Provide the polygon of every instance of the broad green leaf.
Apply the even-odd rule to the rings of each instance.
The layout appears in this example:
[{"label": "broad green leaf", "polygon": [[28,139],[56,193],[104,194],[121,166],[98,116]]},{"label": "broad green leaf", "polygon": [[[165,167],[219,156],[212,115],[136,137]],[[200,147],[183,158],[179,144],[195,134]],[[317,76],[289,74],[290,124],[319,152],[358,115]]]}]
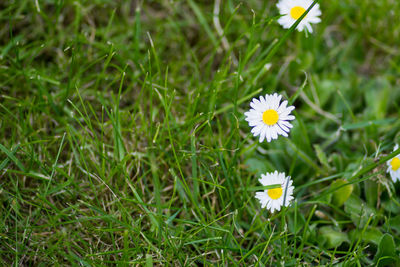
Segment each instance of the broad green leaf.
[{"label": "broad green leaf", "polygon": [[324,226],[319,229],[319,233],[322,237],[322,243],[328,248],[334,248],[339,246],[344,242],[350,242],[346,234],[342,232],[335,230],[330,226]]},{"label": "broad green leaf", "polygon": [[383,234],[381,232],[378,228],[375,227],[366,229],[363,235],[363,240],[373,243],[376,245],[378,245],[381,238]]},{"label": "broad green leaf", "polygon": [[398,215],[394,217],[389,219],[387,223],[387,226],[390,227],[390,228],[396,230],[399,234],[400,232],[400,215]]},{"label": "broad green leaf", "polygon": [[350,217],[354,224],[355,225],[359,228],[363,228],[371,215],[375,214],[375,210],[369,207],[368,206],[365,202],[360,199],[359,197],[352,194],[346,201],[344,204],[344,209],[346,213],[350,214]]},{"label": "broad green leaf", "polygon": [[269,166],[267,164],[266,160],[262,160],[254,157],[246,160],[245,163],[248,167],[250,171],[255,173],[258,175],[264,174],[270,170]]},{"label": "broad green leaf", "polygon": [[383,234],[381,232],[378,228],[374,227],[369,227],[371,228],[366,229],[362,236],[361,235],[362,233],[362,229],[353,229],[350,233],[349,235],[352,242],[357,242],[357,240],[361,237],[363,241],[375,244],[376,245],[378,245],[381,238]]},{"label": "broad green leaf", "polygon": [[[382,202],[382,206],[386,211],[391,213],[394,214],[399,214],[400,212],[400,208],[395,202],[390,199],[388,199]],[[400,200],[400,198],[396,198],[396,201],[399,202]],[[391,183],[390,185],[392,185]],[[394,189],[393,190],[394,192]]]},{"label": "broad green leaf", "polygon": [[342,179],[338,179],[331,184],[331,188],[339,188],[333,192],[333,196],[332,201],[334,205],[338,206],[342,206],[344,203],[350,196],[353,191],[353,185],[344,185],[348,182]]},{"label": "broad green leaf", "polygon": [[380,240],[378,246],[378,250],[374,258],[374,262],[379,266],[387,266],[396,262],[399,263],[398,256],[397,254],[396,256],[396,250],[394,241],[393,237],[389,234],[384,234]]}]

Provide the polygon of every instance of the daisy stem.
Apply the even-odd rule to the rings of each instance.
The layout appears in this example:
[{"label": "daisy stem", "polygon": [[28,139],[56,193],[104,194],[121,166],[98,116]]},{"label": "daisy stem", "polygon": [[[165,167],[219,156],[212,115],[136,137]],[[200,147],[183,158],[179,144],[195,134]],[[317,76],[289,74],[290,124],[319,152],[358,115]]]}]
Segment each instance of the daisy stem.
[{"label": "daisy stem", "polygon": [[285,237],[285,242],[284,240],[283,242],[281,238],[281,261],[282,259],[283,261],[280,262],[284,262],[284,256],[285,248],[287,247],[283,245],[286,244],[287,244],[287,234],[285,229],[286,217],[285,219],[286,212],[286,208],[284,205],[281,214],[281,233],[284,233]]},{"label": "daisy stem", "polygon": [[[312,217],[317,207],[317,204],[315,204],[312,208],[311,212],[310,212],[306,222],[303,229],[303,233],[302,235],[301,242],[298,252],[299,250],[299,254],[297,258],[299,263],[300,262],[301,262],[302,257],[303,249],[306,239],[307,230],[309,230],[309,225]],[[293,254],[296,255],[297,251],[296,249],[296,252]]]},{"label": "daisy stem", "polygon": [[287,244],[287,235],[285,227],[286,219],[285,220],[286,210],[286,203],[287,191],[289,184],[290,179],[288,178],[287,177],[284,191],[283,206],[282,204],[281,221],[281,233],[284,233],[285,235],[285,242],[281,242],[281,257],[284,261],[284,253],[285,249],[284,244]]}]

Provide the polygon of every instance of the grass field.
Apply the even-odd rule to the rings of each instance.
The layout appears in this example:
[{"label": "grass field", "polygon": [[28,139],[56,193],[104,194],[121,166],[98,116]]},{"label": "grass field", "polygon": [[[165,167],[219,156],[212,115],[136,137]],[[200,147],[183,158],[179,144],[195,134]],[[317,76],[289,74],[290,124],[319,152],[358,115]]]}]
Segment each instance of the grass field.
[{"label": "grass field", "polygon": [[[320,1],[322,23],[313,26],[313,34],[283,29],[277,22],[279,15],[275,1],[249,0],[184,1],[42,0],[5,0],[0,6],[0,266],[102,266],[106,265],[143,266],[396,266],[400,266],[400,183],[394,183],[386,172],[386,161],[400,153],[393,150],[395,143],[400,143],[400,2],[396,0],[366,0]],[[293,127],[289,135],[269,143],[252,136],[244,115],[252,98],[275,92],[282,94],[295,106]],[[294,200],[289,207],[273,213],[261,207],[254,195],[260,188],[260,174],[276,170],[291,176],[295,187]]]}]

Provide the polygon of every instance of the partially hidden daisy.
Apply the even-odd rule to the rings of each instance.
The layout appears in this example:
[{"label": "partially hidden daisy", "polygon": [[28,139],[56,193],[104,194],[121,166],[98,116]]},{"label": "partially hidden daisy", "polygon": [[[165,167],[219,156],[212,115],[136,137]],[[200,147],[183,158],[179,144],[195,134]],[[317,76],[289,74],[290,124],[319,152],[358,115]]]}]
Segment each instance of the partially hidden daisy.
[{"label": "partially hidden daisy", "polygon": [[[312,4],[314,0],[282,0],[277,3],[277,7],[279,11],[282,16],[278,19],[278,23],[284,28],[290,28]],[[319,4],[315,4],[311,10],[307,14],[300,22],[296,28],[298,31],[302,31],[306,28],[310,34],[313,31],[311,25],[313,23],[318,23],[322,20],[318,17],[321,15]]]},{"label": "partially hidden daisy", "polygon": [[262,96],[259,99],[253,98],[250,104],[251,108],[253,108],[243,114],[247,117],[245,119],[253,129],[251,131],[255,137],[259,135],[259,142],[261,142],[265,139],[269,142],[274,139],[277,139],[279,134],[288,138],[288,133],[293,126],[289,121],[295,119],[295,117],[289,113],[296,107],[292,106],[287,107],[288,101],[286,100],[280,103],[282,96],[275,93],[274,94]]},{"label": "partially hidden daisy", "polygon": [[290,176],[286,177],[284,173],[280,173],[277,171],[270,173],[262,174],[259,182],[264,186],[279,184],[279,187],[271,189],[267,189],[261,192],[256,192],[255,197],[260,201],[262,209],[266,207],[272,212],[276,211],[274,210],[280,211],[281,206],[288,206],[291,200],[293,200],[293,193],[294,187],[290,178]]},{"label": "partially hidden daisy", "polygon": [[[387,162],[388,167],[387,172],[390,173],[391,179],[392,177],[393,182],[400,181],[400,155],[397,155],[397,156],[388,161]],[[400,145],[396,144],[393,151],[397,150],[400,147],[398,146]]]}]

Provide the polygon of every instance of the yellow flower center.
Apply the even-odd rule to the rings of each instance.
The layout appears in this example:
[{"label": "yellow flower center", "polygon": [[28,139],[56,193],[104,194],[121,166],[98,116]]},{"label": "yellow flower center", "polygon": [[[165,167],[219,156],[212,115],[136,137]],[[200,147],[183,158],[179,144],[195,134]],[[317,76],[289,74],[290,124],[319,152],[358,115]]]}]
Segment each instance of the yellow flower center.
[{"label": "yellow flower center", "polygon": [[293,7],[290,11],[290,16],[294,19],[296,20],[300,18],[302,14],[306,11],[303,7],[299,6],[297,6]]},{"label": "yellow flower center", "polygon": [[272,109],[267,109],[269,110],[264,111],[263,116],[262,118],[264,123],[270,126],[271,126],[277,123],[279,119],[279,115],[278,115],[277,111],[276,111]]},{"label": "yellow flower center", "polygon": [[278,188],[270,189],[267,191],[267,193],[269,196],[271,198],[275,200],[281,197],[283,191],[281,187]]},{"label": "yellow flower center", "polygon": [[396,171],[400,168],[400,159],[396,157],[392,159],[391,163],[390,163],[393,170]]}]

